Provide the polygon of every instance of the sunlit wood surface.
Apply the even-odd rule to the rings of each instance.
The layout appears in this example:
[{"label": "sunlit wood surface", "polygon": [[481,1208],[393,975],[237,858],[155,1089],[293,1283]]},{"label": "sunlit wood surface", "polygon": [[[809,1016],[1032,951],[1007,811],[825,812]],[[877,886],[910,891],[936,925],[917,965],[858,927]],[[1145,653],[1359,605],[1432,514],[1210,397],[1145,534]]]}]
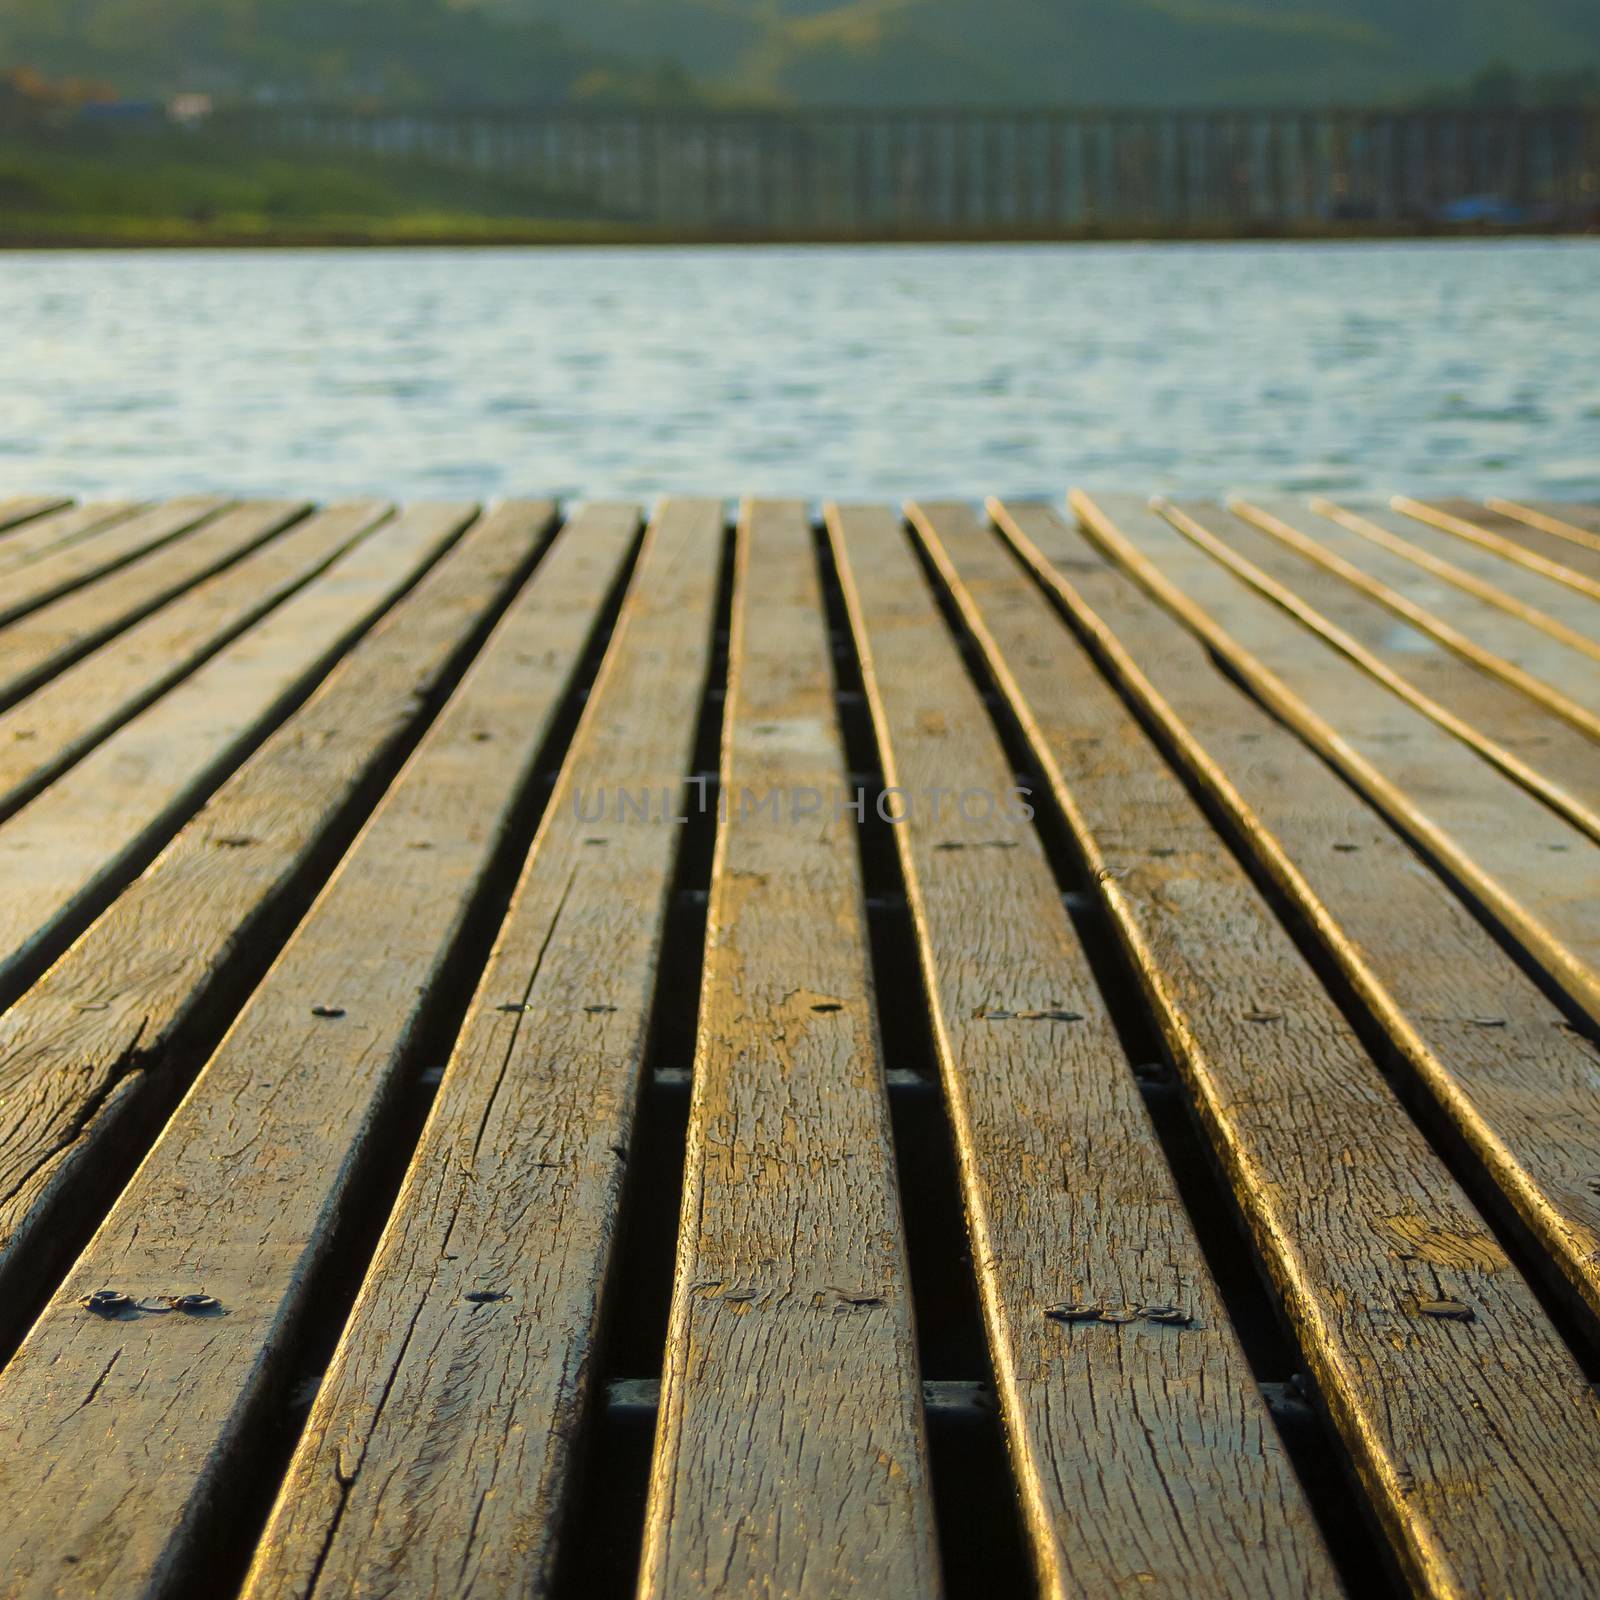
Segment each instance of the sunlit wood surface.
[{"label": "sunlit wood surface", "polygon": [[1179,502],[1077,492],[1061,503],[330,504],[195,497],[153,505],[0,498],[0,1596],[959,1596],[1572,1595],[1594,1591],[1600,1552],[1600,507],[1463,500]]}]

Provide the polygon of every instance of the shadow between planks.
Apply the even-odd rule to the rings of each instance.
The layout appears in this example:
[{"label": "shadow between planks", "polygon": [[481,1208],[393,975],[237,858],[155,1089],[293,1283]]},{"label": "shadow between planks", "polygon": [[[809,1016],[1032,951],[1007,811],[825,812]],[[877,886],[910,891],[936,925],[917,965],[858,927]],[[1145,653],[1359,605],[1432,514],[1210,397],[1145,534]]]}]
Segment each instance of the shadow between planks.
[{"label": "shadow between planks", "polygon": [[338,505],[191,499],[154,506],[0,502],[0,1491],[0,1594],[1150,1594],[1579,1592],[1600,1560],[1600,1106],[1600,775],[1594,508],[1441,503],[1176,505],[1075,494],[1070,507],[754,503]]}]

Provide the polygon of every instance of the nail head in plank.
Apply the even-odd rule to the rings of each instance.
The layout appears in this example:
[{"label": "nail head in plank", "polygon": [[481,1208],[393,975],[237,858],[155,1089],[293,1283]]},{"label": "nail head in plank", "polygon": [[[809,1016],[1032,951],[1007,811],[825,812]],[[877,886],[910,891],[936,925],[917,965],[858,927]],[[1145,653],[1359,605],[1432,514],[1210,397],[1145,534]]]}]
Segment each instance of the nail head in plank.
[{"label": "nail head in plank", "polygon": [[348,1595],[380,1581],[390,1594],[432,1594],[439,1570],[484,1593],[549,1594],[584,1420],[592,1403],[598,1338],[681,828],[621,808],[618,787],[676,801],[683,793],[708,673],[725,531],[719,502],[668,499],[656,511],[614,635],[385,1233],[324,1380],[246,1585],[247,1598]]},{"label": "nail head in plank", "polygon": [[[513,605],[200,1076],[48,1308],[0,1376],[0,1437],[17,1445],[0,1452],[0,1479],[50,1441],[54,1493],[0,1533],[0,1566],[19,1594],[49,1592],[64,1556],[74,1556],[74,1578],[100,1595],[140,1595],[203,1572],[209,1539],[244,1487],[229,1465],[246,1452],[287,1363],[317,1279],[361,1194],[360,1174],[386,1136],[404,1065],[487,873],[520,804],[633,531],[627,524],[557,544]],[[86,1319],[81,1300],[107,1284],[134,1284],[135,1309],[125,1315]],[[215,1298],[215,1315],[197,1318],[144,1314],[146,1297],[188,1293]],[[159,1475],[142,1469],[153,1456],[167,1463]]]},{"label": "nail head in plank", "polygon": [[1217,667],[1200,641],[1101,556],[1049,506],[993,503],[995,520],[1030,568],[1065,607],[1123,693],[1163,734],[1166,749],[1234,824],[1237,839],[1294,906],[1376,1021],[1597,1318],[1600,1312],[1600,1123],[1593,1113],[1600,1051],[1577,1031],[1361,794],[1331,777],[1316,755]]},{"label": "nail head in plank", "polygon": [[304,880],[327,874],[326,847],[362,804],[364,789],[404,745],[455,659],[483,627],[482,619],[528,568],[553,511],[548,505],[510,503],[480,520],[344,658],[310,699],[229,779],[141,876],[38,983],[0,1017],[0,1309],[0,1348],[20,1338],[19,1316],[60,1265],[64,1241],[93,1221],[109,1175],[131,1169],[127,1148],[150,1122],[136,1113],[152,1098],[168,1106],[199,1064],[183,1046],[214,1009],[217,991],[238,993],[233,973],[287,933],[278,910]]},{"label": "nail head in plank", "polygon": [[[932,1029],[956,1136],[971,1245],[1003,1416],[1041,1587],[1052,1596],[1116,1588],[1135,1572],[1179,1593],[1203,1571],[1215,1594],[1337,1593],[1326,1552],[1194,1237],[1126,1057],[1032,825],[998,805],[1014,784],[1010,767],[895,514],[870,508],[828,508],[828,523],[888,784],[910,796],[915,810],[895,831],[932,1008]],[[997,810],[947,803],[935,819],[933,791],[987,792]],[[1181,1322],[1151,1317],[1168,1308]]]},{"label": "nail head in plank", "polygon": [[[1479,1592],[1507,1581],[1519,1592],[1563,1593],[1600,1554],[1600,1408],[1588,1396],[1582,1372],[1494,1237],[1406,1113],[1282,925],[1134,717],[1033,584],[968,508],[934,506],[913,515],[933,562],[1015,713],[1077,840],[1302,1345],[1322,1395],[1417,1588],[1442,1595]],[[1441,1330],[1429,1306],[1458,1305],[1483,1331],[1476,1340]]]},{"label": "nail head in plank", "polygon": [[867,944],[866,915],[854,815],[841,804],[848,783],[813,531],[802,503],[755,502],[739,523],[716,863],[710,901],[677,1263],[639,1594],[664,1597],[697,1591],[714,1572],[718,1594],[828,1596],[859,1587],[869,1593],[935,1596],[941,1591],[906,1258]]}]

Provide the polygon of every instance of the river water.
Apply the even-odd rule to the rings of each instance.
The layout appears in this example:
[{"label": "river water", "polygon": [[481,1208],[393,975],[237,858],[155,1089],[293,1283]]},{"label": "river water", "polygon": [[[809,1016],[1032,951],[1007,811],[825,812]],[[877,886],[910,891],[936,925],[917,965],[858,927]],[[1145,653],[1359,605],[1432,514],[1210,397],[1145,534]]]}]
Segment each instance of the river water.
[{"label": "river water", "polygon": [[196,490],[488,497],[520,493],[650,496],[665,491],[866,497],[1060,494],[1068,485],[1202,494],[1272,489],[1368,496],[1399,490],[1600,499],[1600,240],[1447,243],[587,250],[0,253],[0,488],[150,495]]}]

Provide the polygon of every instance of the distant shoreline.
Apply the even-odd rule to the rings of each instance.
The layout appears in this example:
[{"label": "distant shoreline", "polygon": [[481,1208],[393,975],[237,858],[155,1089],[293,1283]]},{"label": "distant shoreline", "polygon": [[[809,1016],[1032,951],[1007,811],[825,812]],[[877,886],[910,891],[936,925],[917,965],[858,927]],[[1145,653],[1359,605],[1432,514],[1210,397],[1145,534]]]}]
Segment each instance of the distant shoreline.
[{"label": "distant shoreline", "polygon": [[1392,224],[1354,223],[1216,228],[1100,227],[1074,230],[914,231],[891,235],[848,232],[758,233],[729,230],[663,229],[600,223],[510,223],[494,218],[453,224],[442,219],[417,228],[394,220],[262,227],[119,219],[77,228],[0,227],[0,251],[258,249],[332,248],[373,249],[549,247],[838,246],[1153,243],[1274,243],[1511,239],[1600,237],[1600,226]]}]

